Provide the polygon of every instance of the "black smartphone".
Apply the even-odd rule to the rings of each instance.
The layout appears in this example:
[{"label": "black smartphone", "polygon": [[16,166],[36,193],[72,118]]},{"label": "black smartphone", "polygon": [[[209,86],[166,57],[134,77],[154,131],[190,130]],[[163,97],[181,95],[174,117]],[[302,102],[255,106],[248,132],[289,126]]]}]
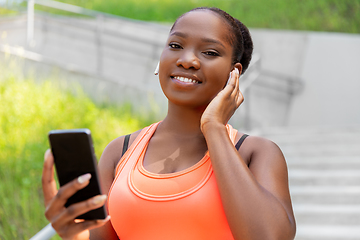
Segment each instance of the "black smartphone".
[{"label": "black smartphone", "polygon": [[[54,157],[54,161],[57,175],[60,187],[84,174],[88,173],[92,176],[88,185],[84,188],[75,193],[72,197],[70,197],[65,205],[67,207],[75,203],[83,201],[97,195],[102,194],[97,171],[97,162],[93,146],[90,129],[73,129],[69,130],[51,130],[48,135],[51,148]],[[105,219],[107,215],[105,207],[101,207],[90,211],[77,217],[77,219],[91,220],[94,219]]]}]

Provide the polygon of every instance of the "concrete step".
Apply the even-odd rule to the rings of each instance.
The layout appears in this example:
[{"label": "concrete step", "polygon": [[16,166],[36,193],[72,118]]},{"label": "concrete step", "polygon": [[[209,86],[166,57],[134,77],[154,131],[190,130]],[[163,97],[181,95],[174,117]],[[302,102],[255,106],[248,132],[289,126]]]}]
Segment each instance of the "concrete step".
[{"label": "concrete step", "polygon": [[296,220],[299,225],[305,224],[324,225],[359,225],[360,228],[360,204],[356,205],[330,205],[316,204],[318,205],[312,204],[294,204],[294,209]]},{"label": "concrete step", "polygon": [[298,135],[290,136],[292,135],[282,136],[269,136],[268,138],[277,143],[286,146],[286,145],[301,144],[301,145],[308,144],[348,144],[353,142],[360,143],[360,133],[338,133],[340,134],[335,134],[327,136],[328,135]]},{"label": "concrete step", "polygon": [[327,157],[331,156],[352,157],[357,156],[360,162],[360,126],[353,126],[351,127],[343,127],[335,130],[330,128],[308,129],[304,128],[290,129],[282,128],[270,129],[260,135],[275,142],[282,150],[286,158],[298,157]]},{"label": "concrete step", "polygon": [[289,127],[271,127],[261,130],[263,131],[258,131],[262,136],[266,135],[275,137],[288,136],[294,137],[295,136],[314,136],[312,135],[321,136],[335,136],[343,134],[360,134],[360,125],[352,125],[346,126],[348,125],[344,126],[335,126],[337,127],[329,126],[311,126]]},{"label": "concrete step", "polygon": [[297,231],[296,240],[360,240],[360,126],[349,126],[336,129],[327,127],[313,128],[276,128],[268,130],[262,135],[278,144],[282,150],[287,161],[289,172],[289,185],[295,216],[297,223]]},{"label": "concrete step", "polygon": [[290,156],[286,158],[287,164],[289,169],[304,170],[308,169],[313,170],[324,170],[329,169],[329,170],[333,169],[337,170],[356,169],[360,169],[360,155],[354,155],[352,156],[306,156],[308,157],[300,156]]},{"label": "concrete step", "polygon": [[360,229],[359,225],[348,225],[344,226],[334,225],[322,225],[306,224],[298,225],[297,230],[297,234],[295,240],[360,240]]},{"label": "concrete step", "polygon": [[354,169],[356,170],[348,169],[342,169],[338,170],[334,169],[326,169],[322,170],[314,169],[316,170],[310,169],[305,170],[297,168],[295,169],[291,168],[289,171],[289,180],[291,187],[312,186],[318,186],[331,187],[336,186],[340,187],[351,186],[360,186],[360,169]]},{"label": "concrete step", "polygon": [[294,204],[350,204],[354,205],[360,204],[360,186],[358,185],[356,186],[290,186],[290,191],[292,200]]},{"label": "concrete step", "polygon": [[297,156],[300,157],[308,157],[312,156],[316,157],[325,156],[344,156],[344,157],[357,155],[360,156],[360,143],[354,142],[347,144],[311,144],[305,143],[307,144],[282,145],[278,144],[282,150],[286,158],[287,157]]}]

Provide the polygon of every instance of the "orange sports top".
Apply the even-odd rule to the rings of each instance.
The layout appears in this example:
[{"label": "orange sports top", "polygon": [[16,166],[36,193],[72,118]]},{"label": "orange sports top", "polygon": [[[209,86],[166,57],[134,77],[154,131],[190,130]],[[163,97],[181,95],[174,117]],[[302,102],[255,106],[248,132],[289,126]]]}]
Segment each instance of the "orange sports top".
[{"label": "orange sports top", "polygon": [[[181,240],[233,240],[222,205],[211,163],[208,153],[197,163],[191,167],[178,172],[167,174],[155,174],[148,171],[143,167],[143,161],[148,143],[159,123],[155,123],[143,129],[122,158],[116,168],[116,175],[109,192],[108,208],[112,224],[120,240]],[[227,124],[227,128],[231,141],[234,142],[237,131]]]}]

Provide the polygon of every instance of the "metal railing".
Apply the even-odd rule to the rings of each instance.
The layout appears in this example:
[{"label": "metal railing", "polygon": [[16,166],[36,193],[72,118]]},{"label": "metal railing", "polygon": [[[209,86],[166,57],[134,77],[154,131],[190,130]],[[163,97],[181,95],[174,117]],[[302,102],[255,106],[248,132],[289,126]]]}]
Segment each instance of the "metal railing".
[{"label": "metal railing", "polygon": [[35,235],[31,238],[28,240],[47,240],[54,236],[56,233],[56,232],[52,227],[51,223],[50,223],[47,225]]},{"label": "metal railing", "polygon": [[[105,36],[109,36],[145,44],[151,45],[154,53],[164,46],[157,41],[135,37],[131,35],[127,35],[118,31],[104,27],[105,19],[117,19],[129,21],[136,23],[140,23],[143,25],[149,25],[152,27],[159,26],[151,23],[145,23],[141,21],[132,20],[109,14],[92,10],[60,2],[49,0],[28,0],[27,7],[27,42],[28,46],[34,45],[35,33],[34,34],[35,28],[35,5],[39,5],[75,14],[81,15],[95,19],[95,24],[86,24],[79,22],[72,22],[71,27],[77,27],[80,29],[86,29],[94,32],[96,49],[94,53],[96,57],[96,74],[102,77],[104,68],[103,62],[104,50],[104,45],[103,40]],[[113,47],[114,50],[119,50],[119,46],[112,46],[107,43],[106,47]],[[136,52],[137,48],[131,49],[124,48],[123,51],[129,51]],[[56,19],[57,24],[62,24],[62,19]],[[64,20],[63,24],[68,24]],[[51,21],[50,18],[45,21]]]}]

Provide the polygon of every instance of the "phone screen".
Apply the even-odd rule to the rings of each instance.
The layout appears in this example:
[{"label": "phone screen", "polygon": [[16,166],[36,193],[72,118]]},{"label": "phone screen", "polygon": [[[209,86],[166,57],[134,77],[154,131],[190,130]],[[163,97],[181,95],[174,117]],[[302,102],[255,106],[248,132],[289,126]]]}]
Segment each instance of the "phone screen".
[{"label": "phone screen", "polygon": [[[72,130],[54,130],[49,132],[49,140],[54,158],[55,166],[60,186],[62,186],[83,174],[90,173],[92,176],[88,185],[84,188],[75,193],[72,197],[70,197],[65,205],[67,207],[75,203],[83,201],[97,195],[101,194],[101,191],[97,171],[97,163],[91,137],[90,130],[86,129],[76,129]],[[104,207],[93,210],[77,217],[79,219],[102,219],[106,218],[106,213]]]}]

